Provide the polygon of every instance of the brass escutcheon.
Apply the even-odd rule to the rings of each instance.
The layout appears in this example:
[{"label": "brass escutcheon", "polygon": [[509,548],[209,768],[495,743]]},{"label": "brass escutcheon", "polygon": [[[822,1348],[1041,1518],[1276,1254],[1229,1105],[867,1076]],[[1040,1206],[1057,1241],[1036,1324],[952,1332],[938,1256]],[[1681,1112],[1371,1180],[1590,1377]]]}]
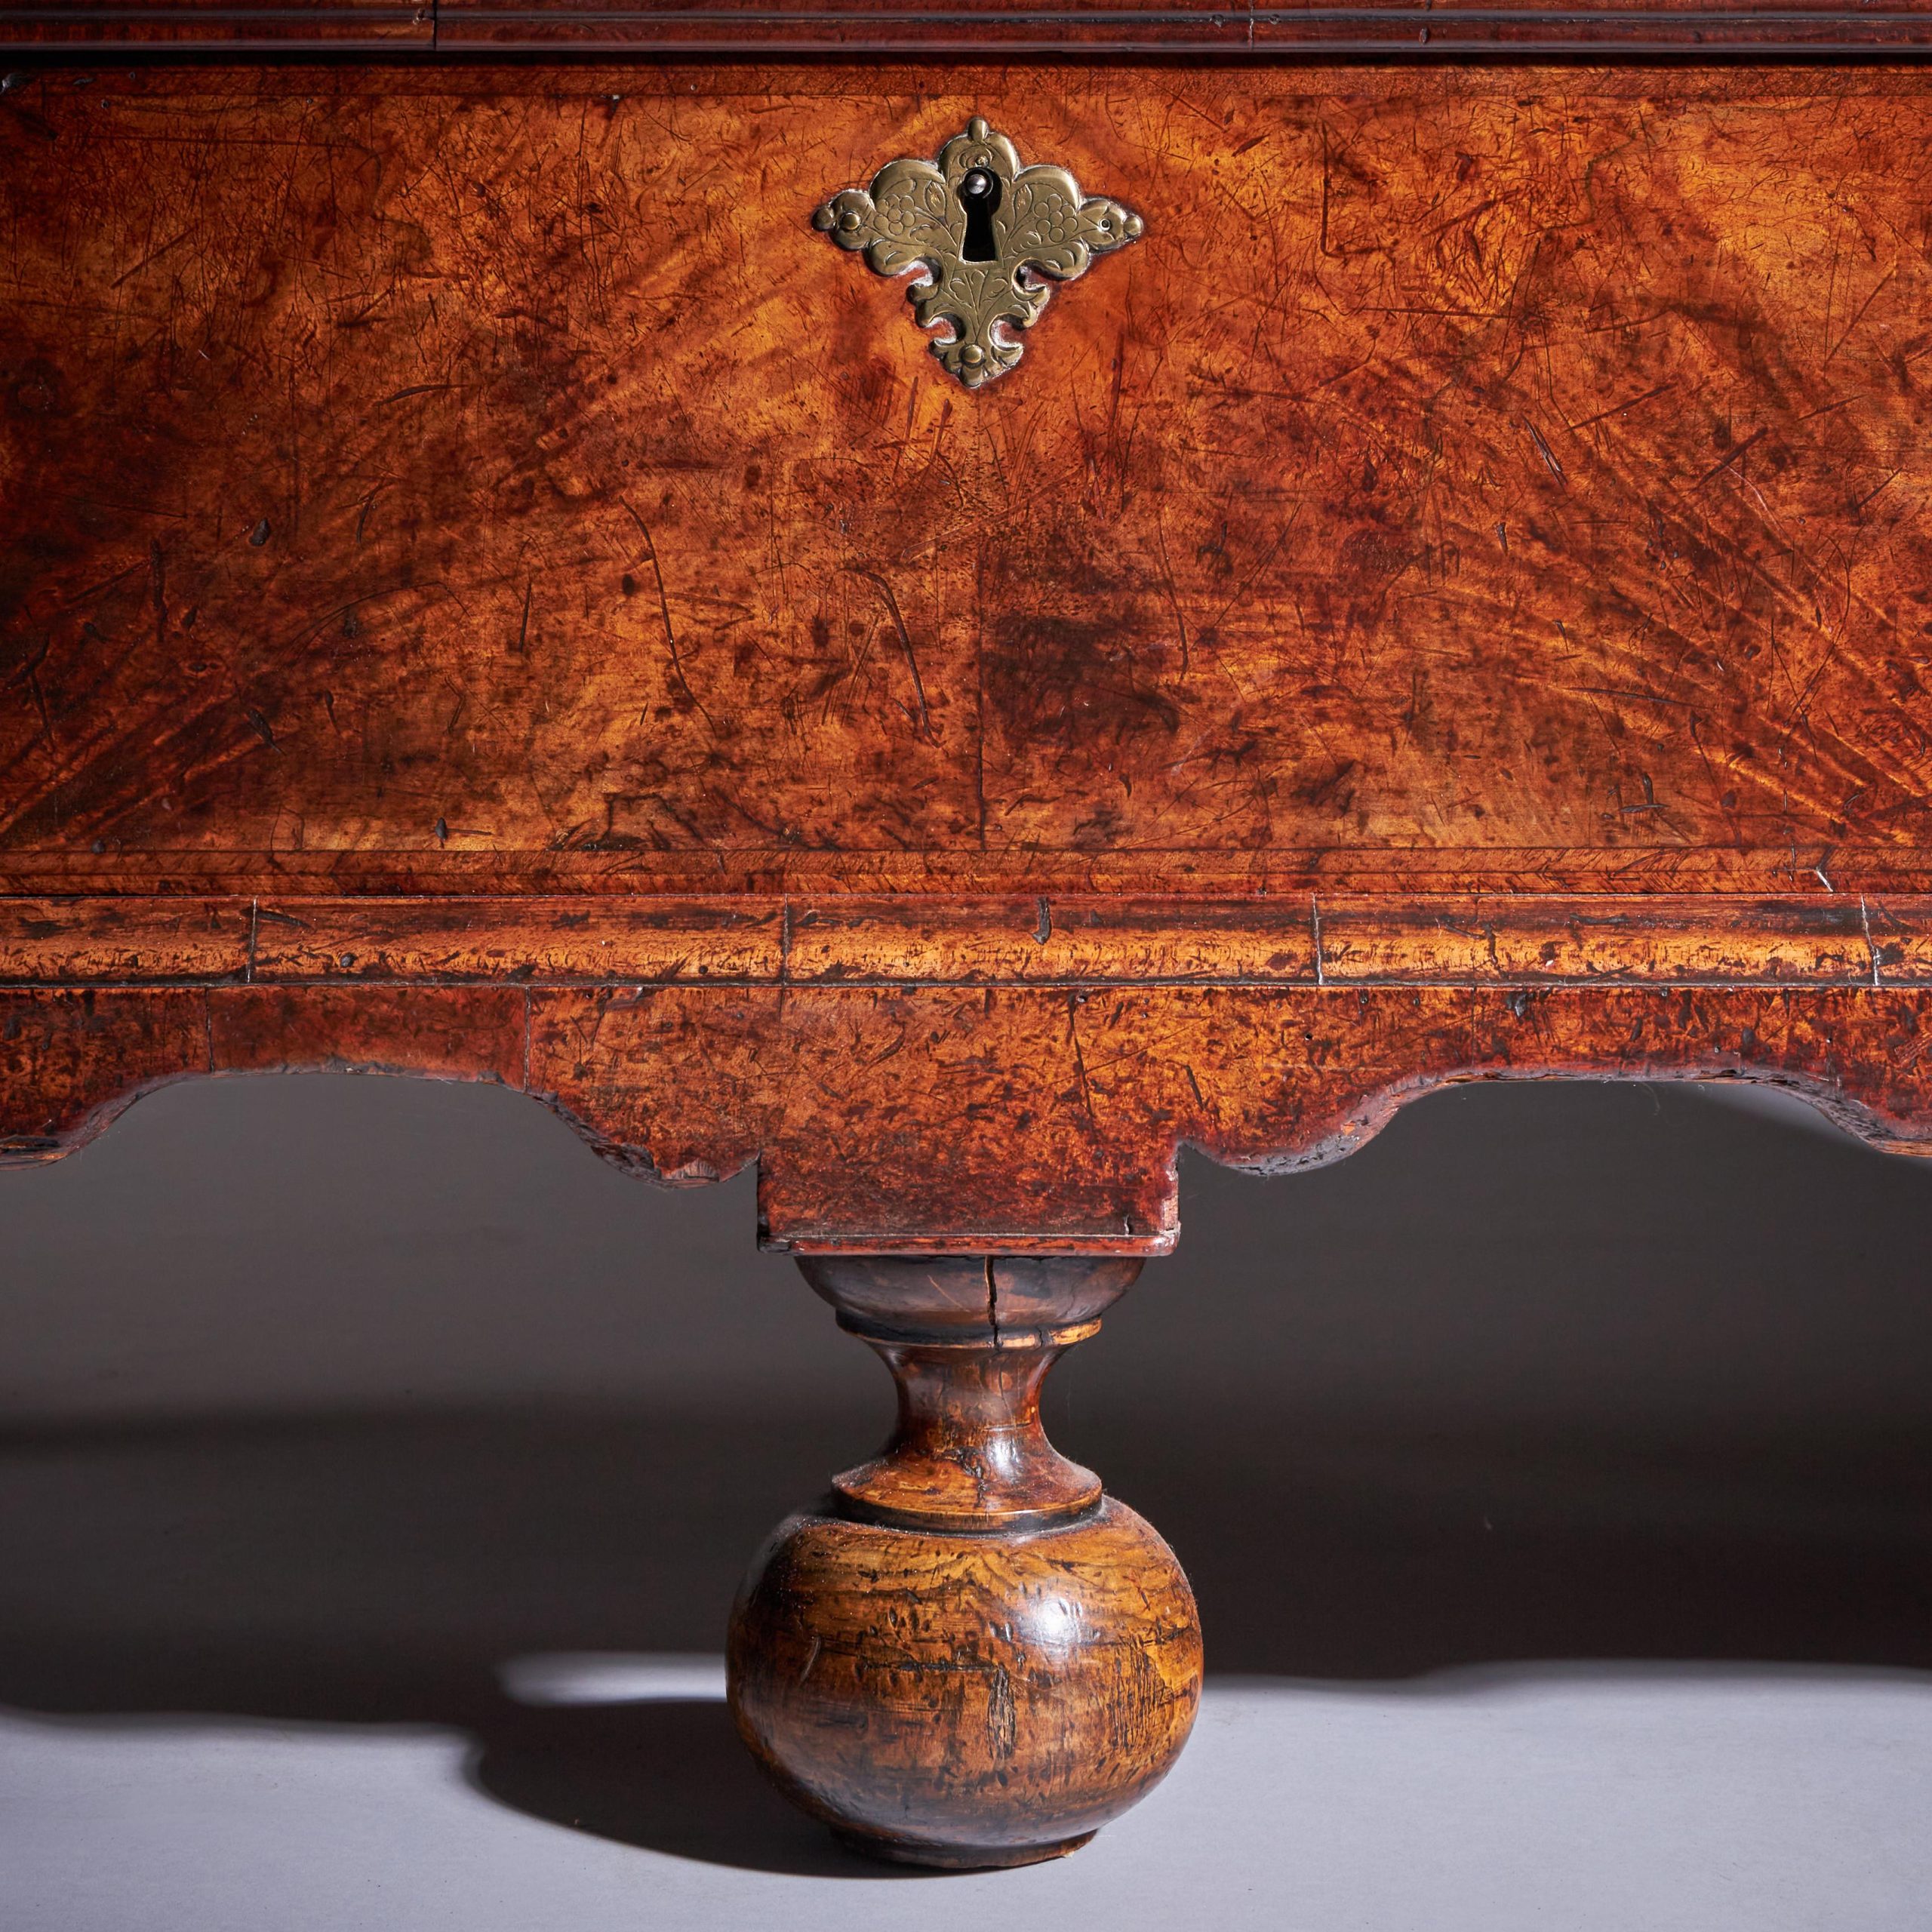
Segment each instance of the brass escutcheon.
[{"label": "brass escutcheon", "polygon": [[813,225],[847,251],[863,251],[868,266],[882,276],[924,271],[907,291],[920,326],[949,323],[953,334],[931,344],[942,365],[971,389],[1011,371],[1024,352],[1008,329],[1032,328],[1047,303],[1053,284],[1081,276],[1094,257],[1138,239],[1145,230],[1142,217],[1108,197],[1084,197],[1070,172],[1057,165],[1022,166],[1014,143],[977,116],[931,161],[904,157],[885,165],[866,189],[846,189],[814,211]]}]

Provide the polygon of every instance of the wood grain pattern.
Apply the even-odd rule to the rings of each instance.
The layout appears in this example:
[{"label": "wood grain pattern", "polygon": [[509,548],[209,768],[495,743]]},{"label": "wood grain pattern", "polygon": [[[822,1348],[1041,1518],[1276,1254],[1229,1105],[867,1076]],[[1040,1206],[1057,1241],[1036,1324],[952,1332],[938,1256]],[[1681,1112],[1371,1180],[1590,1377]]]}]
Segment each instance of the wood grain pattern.
[{"label": "wood grain pattern", "polygon": [[1916,986],[237,986],[0,992],[0,1157],[43,1159],[82,1143],[137,1092],[168,1078],[226,1071],[349,1068],[492,1079],[543,1100],[620,1165],[674,1185],[713,1180],[758,1161],[761,1236],[798,1252],[1164,1254],[1177,1238],[1176,1158],[1183,1143],[1234,1164],[1276,1171],[1335,1158],[1365,1142],[1401,1102],[1450,1081],[1489,1077],[1757,1078],[1789,1087],[1878,1145],[1910,1152],[1932,1140],[1926,1057],[1932,1028],[1922,970]]},{"label": "wood grain pattern", "polygon": [[[872,1852],[940,1866],[1022,1863],[1072,1849],[1163,1775],[1193,1721],[1202,1657],[1192,1592],[1161,1539],[1041,1431],[1043,1377],[1177,1230],[1180,1151],[1275,1171],[1345,1154],[1418,1093],[1482,1077],[1772,1081],[1887,1148],[1932,1148],[1932,79],[1914,70],[1292,66],[1296,51],[1917,46],[1924,10],[1065,6],[287,5],[0,8],[11,44],[737,53],[735,62],[25,68],[0,96],[0,1161],[52,1158],[168,1080],[328,1069],[488,1081],[537,1098],[629,1171],[682,1185],[758,1165],[760,1228],[886,1361],[900,1396],[894,1439],[775,1533],[740,1591],[730,1638],[731,1704],[746,1740],[788,1792]],[[1012,377],[969,396],[937,369],[902,298],[812,232],[811,211],[897,154],[929,154],[976,115],[1145,216],[1146,238],[1055,296]],[[1112,51],[1107,62],[773,62],[771,50],[956,52]],[[1212,66],[1125,63],[1123,49],[1238,56]]]},{"label": "wood grain pattern", "polygon": [[1083,896],[1000,899],[848,894],[817,900],[728,896],[383,897],[191,900],[168,895],[0,899],[0,985],[150,982],[642,986],[684,983],[781,986],[1373,986],[1392,984],[1906,985],[1924,983],[1932,957],[1932,897],[1920,895],[1772,897],[1684,894],[1324,895],[1232,900]]},{"label": "wood grain pattern", "polygon": [[[494,891],[587,871],[640,890],[720,888],[795,866],[890,889],[1026,891],[1106,863],[1274,875],[1376,867],[1385,879],[1563,869],[1578,888],[1749,874],[1842,881],[1900,863],[1922,889],[1932,821],[1924,343],[1927,86],[1913,74],[1184,72],[1150,78],[741,69],[407,72],[374,90],[351,72],[40,75],[5,98],[18,133],[5,162],[8,653],[0,715],[0,852],[18,891],[104,869],[122,889],[212,869],[257,891],[303,863],[431,892],[481,871]],[[970,398],[949,392],[891,285],[870,281],[805,224],[818,198],[894,152],[928,151],[976,109],[1150,208],[1148,238],[1055,298],[1020,380]]]},{"label": "wood grain pattern", "polygon": [[835,1479],[834,1500],[788,1518],[760,1552],[737,1595],[728,1647],[730,1700],[741,1735],[782,1788],[863,1850],[906,1862],[957,1868],[1032,1863],[1073,1850],[1159,1781],[1184,1745],[1198,1704],[1203,1653],[1193,1595],[1172,1552],[1142,1518],[1102,1493],[1098,1478],[1055,1453],[1039,1426],[1038,1388],[1054,1358],[1100,1327],[1099,1317],[1134,1279],[1139,1263],[974,1259],[927,1263],[900,1260],[807,1263],[808,1279],[888,1364],[899,1390],[898,1428],[879,1457]]},{"label": "wood grain pattern", "polygon": [[248,979],[251,967],[251,937],[258,914],[251,901],[229,900],[208,901],[147,895],[121,898],[60,899],[0,898],[0,984],[125,983],[163,981],[212,983]]},{"label": "wood grain pattern", "polygon": [[[35,1159],[81,1141],[135,1091],[188,1073],[341,1065],[491,1078],[540,1097],[635,1171],[691,1182],[758,1162],[764,1237],[801,1251],[1159,1252],[1173,1241],[1177,1149],[1263,1167],[1331,1158],[1432,1084],[1487,1075],[1768,1078],[1804,1091],[1887,1146],[1927,1135],[1921,989],[1932,982],[1932,535],[1926,384],[1932,80],[1914,72],[920,67],[732,65],[36,71],[5,95],[0,328],[0,940],[1,1146]],[[1148,238],[1056,297],[1014,378],[969,398],[946,383],[901,302],[809,229],[817,201],[898,152],[928,152],[975,112],[1147,211]]]}]

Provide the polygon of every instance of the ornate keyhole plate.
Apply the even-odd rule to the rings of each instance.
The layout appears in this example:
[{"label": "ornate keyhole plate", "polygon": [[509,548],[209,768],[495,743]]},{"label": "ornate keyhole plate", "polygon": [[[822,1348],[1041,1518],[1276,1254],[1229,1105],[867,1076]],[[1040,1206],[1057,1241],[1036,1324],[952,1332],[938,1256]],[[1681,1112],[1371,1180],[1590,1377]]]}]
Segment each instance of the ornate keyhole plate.
[{"label": "ornate keyhole plate", "polygon": [[844,189],[814,211],[813,224],[847,251],[863,251],[869,266],[884,276],[924,269],[907,292],[921,327],[951,325],[952,337],[933,342],[932,353],[970,389],[1011,371],[1024,351],[1008,330],[1031,328],[1046,305],[1054,282],[1071,281],[1084,272],[1092,259],[1140,238],[1142,217],[1106,196],[1084,197],[1069,171],[1049,164],[1023,167],[1014,144],[977,116],[931,161],[905,157],[886,164],[866,189]]}]

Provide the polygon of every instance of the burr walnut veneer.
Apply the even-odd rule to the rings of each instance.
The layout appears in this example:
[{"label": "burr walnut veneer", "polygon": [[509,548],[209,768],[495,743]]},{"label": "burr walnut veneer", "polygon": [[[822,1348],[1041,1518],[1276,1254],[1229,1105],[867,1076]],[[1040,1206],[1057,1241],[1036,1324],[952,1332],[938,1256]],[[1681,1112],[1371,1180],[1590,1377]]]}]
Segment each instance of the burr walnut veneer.
[{"label": "burr walnut veneer", "polygon": [[[145,1090],[184,1075],[333,1067],[495,1081],[540,1099],[626,1167],[679,1184],[758,1167],[761,1239],[790,1252],[900,1383],[895,1443],[781,1531],[745,1586],[731,1638],[740,1726],[786,1787],[869,1849],[938,1863],[1009,1863],[1070,1848],[1160,1776],[1192,1721],[1201,1652],[1187,1584],[1161,1540],[1039,1435],[1039,1378],[1175,1233],[1177,1150],[1279,1170],[1345,1153],[1416,1092],[1483,1076],[1775,1081],[1894,1149],[1932,1137],[1932,83],[1903,60],[1932,23],[1920,9],[1297,10],[341,5],[0,7],[14,63],[0,91],[0,1150],[32,1161],[74,1147]],[[1729,63],[1580,64],[1701,46]],[[940,304],[923,331],[897,271]]]}]

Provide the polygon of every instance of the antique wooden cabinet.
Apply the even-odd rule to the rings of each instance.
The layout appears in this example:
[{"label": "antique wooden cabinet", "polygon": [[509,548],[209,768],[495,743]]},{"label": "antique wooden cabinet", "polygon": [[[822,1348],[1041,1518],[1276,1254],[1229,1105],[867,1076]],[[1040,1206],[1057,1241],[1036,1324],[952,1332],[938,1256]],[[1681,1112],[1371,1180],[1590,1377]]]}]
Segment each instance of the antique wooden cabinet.
[{"label": "antique wooden cabinet", "polygon": [[1177,1151],[1282,1169],[1346,1152],[1406,1097],[1447,1080],[1552,1075],[1774,1080],[1894,1148],[1932,1134],[1932,89],[1921,7],[1275,8],[286,2],[250,6],[6,5],[0,198],[0,1149],[53,1158],[155,1084],[190,1075],[337,1067],[497,1081],[537,1097],[638,1174],[685,1184],[758,1164],[761,1226],[899,1380],[899,1436],[777,1533],[743,1589],[731,1637],[734,1705],[746,1740],[795,1795],[870,1850],[931,1864],[1017,1863],[1072,1848],[1163,1773],[1192,1722],[1202,1651],[1187,1583],[1158,1537],[1039,1433],[1040,1378],[1175,1234]]}]

